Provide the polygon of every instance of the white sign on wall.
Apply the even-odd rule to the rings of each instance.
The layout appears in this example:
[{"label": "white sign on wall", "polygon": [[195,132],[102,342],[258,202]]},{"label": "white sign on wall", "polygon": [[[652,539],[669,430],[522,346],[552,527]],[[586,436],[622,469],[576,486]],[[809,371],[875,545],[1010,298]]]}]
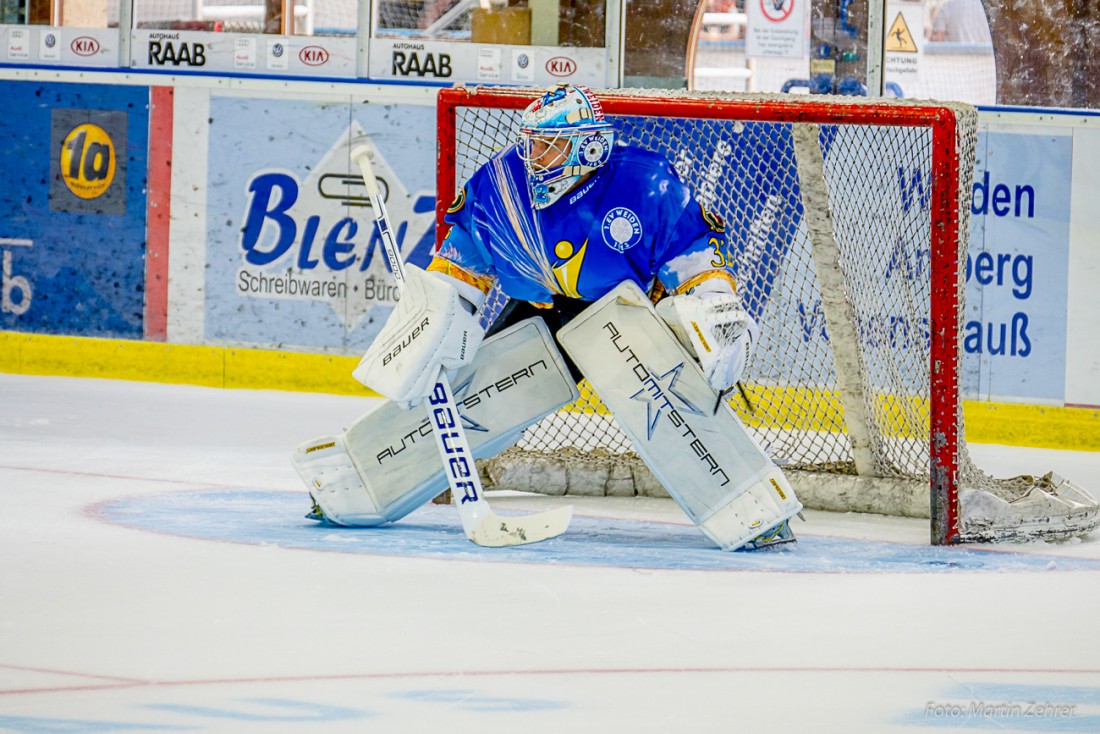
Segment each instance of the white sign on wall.
[{"label": "white sign on wall", "polygon": [[430,82],[490,81],[505,84],[528,84],[545,85],[562,82],[601,87],[609,85],[606,50],[602,48],[512,46],[418,39],[396,39],[374,38],[369,40],[368,76],[373,79],[388,79],[407,83]]},{"label": "white sign on wall", "polygon": [[62,36],[59,30],[47,28],[42,31],[39,37],[39,61],[61,61]]},{"label": "white sign on wall", "polygon": [[923,18],[923,7],[920,3],[906,2],[892,2],[887,4],[884,26],[885,31],[884,44],[884,71],[889,80],[898,83],[903,91],[908,87],[911,94],[919,84],[922,53],[924,43]]},{"label": "white sign on wall", "polygon": [[25,28],[11,28],[8,32],[7,59],[13,61],[27,61],[30,57],[30,51],[29,30]]},{"label": "white sign on wall", "polygon": [[806,8],[808,0],[746,0],[745,7],[747,17],[746,34],[746,56],[750,58],[798,58],[806,56]]},{"label": "white sign on wall", "polygon": [[59,63],[65,65],[88,67],[118,66],[119,32],[117,28],[65,28],[46,26],[23,27],[10,25],[0,25],[0,61]]},{"label": "white sign on wall", "polygon": [[[131,34],[131,67],[176,73],[186,71],[206,71],[221,72],[257,69],[258,47],[255,37],[213,32],[153,29],[134,29]],[[290,36],[267,39],[266,61],[268,69],[295,76],[351,78],[355,76],[357,41],[354,37]]]}]

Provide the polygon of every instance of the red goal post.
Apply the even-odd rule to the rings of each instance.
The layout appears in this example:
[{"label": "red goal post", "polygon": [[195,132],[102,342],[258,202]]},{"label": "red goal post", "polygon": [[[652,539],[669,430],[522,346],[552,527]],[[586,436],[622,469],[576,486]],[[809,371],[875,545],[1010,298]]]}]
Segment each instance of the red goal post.
[{"label": "red goal post", "polygon": [[[664,153],[704,205],[724,218],[747,304],[761,325],[762,339],[745,380],[752,409],[737,401],[743,420],[787,472],[807,507],[930,516],[932,542],[940,544],[1035,536],[999,507],[965,516],[965,490],[993,494],[1001,505],[1020,499],[1036,482],[993,480],[970,463],[963,436],[961,398],[961,328],[977,118],[973,107],[958,104],[841,97],[741,96],[664,90],[616,90],[596,92],[606,115],[618,125],[620,139]],[[516,472],[512,458],[490,465],[487,473],[498,486],[561,494],[660,494],[600,407],[595,395],[532,428],[510,456],[533,455],[536,469]],[[534,89],[458,87],[438,93],[437,241],[446,235],[443,214],[460,185],[487,159],[513,141],[519,113],[541,92]],[[581,471],[577,462],[593,460],[608,467]],[[594,474],[596,487],[578,485]]]}]

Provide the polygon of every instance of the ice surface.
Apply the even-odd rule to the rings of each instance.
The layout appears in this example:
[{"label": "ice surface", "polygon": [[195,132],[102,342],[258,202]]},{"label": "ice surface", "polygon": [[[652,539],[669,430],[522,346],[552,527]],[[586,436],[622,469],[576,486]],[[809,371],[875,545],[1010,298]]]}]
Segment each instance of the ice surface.
[{"label": "ice surface", "polygon": [[[428,506],[389,528],[352,530],[320,526],[302,518],[309,505],[287,455],[302,440],[344,429],[365,410],[357,398],[0,374],[0,732],[640,732],[781,730],[799,732],[1100,731],[1100,537],[1066,543],[943,549],[929,547],[927,521],[809,512],[797,545],[732,555],[712,549],[668,499],[570,498],[578,514],[568,534],[552,541],[514,549],[481,549],[466,541],[452,507]],[[971,445],[978,463],[1000,475],[1053,469],[1095,491],[1100,480],[1100,455]],[[560,506],[565,499],[502,493],[490,497],[498,513]]]}]

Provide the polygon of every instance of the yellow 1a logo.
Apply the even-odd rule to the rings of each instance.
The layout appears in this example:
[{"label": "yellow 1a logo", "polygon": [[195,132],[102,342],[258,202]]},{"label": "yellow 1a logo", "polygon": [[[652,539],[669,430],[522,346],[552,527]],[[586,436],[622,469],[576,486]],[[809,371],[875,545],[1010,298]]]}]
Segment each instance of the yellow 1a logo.
[{"label": "yellow 1a logo", "polygon": [[66,185],[80,199],[92,199],[102,195],[109,187],[114,178],[116,154],[111,138],[102,128],[94,124],[89,123],[76,126],[66,137],[62,146],[60,162],[61,174]]},{"label": "yellow 1a logo", "polygon": [[127,114],[121,111],[61,109],[56,107],[51,114],[51,136],[52,140],[50,202],[50,210],[78,213],[125,214],[125,183]]}]

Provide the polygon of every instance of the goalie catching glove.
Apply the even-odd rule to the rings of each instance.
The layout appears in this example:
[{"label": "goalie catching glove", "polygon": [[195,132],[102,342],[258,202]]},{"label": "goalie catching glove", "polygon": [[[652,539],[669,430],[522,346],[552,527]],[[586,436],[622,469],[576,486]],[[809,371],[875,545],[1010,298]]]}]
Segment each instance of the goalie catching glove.
[{"label": "goalie catching glove", "polygon": [[710,386],[719,393],[740,381],[750,360],[759,335],[759,327],[753,318],[743,307],[740,299],[729,282],[723,279],[710,279],[683,294],[666,297],[657,304],[656,310],[681,342],[698,361]]},{"label": "goalie catching glove", "polygon": [[388,319],[353,373],[355,379],[383,396],[400,404],[407,409],[419,404],[430,393],[442,370],[459,368],[471,362],[485,335],[476,312],[484,300],[484,294],[476,288],[439,272],[428,272],[408,264],[405,272],[406,286]]}]

